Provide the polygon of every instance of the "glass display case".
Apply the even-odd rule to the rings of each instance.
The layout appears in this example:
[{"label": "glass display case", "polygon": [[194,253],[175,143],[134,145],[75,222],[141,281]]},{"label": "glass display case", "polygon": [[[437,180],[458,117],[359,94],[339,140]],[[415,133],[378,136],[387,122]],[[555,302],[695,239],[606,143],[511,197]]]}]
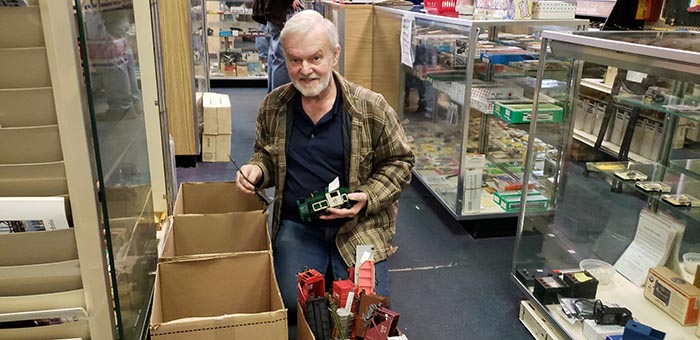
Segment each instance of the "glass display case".
[{"label": "glass display case", "polygon": [[[403,126],[416,155],[415,176],[457,220],[463,220],[518,216],[518,191],[522,184],[524,155],[528,138],[528,131],[540,46],[540,36],[543,30],[586,30],[588,20],[470,20],[375,7],[374,45],[381,55],[381,59],[375,54],[374,71],[373,88],[385,95],[390,104],[394,104],[402,120]],[[391,67],[382,61],[389,52],[377,45],[385,43],[392,29],[391,21],[401,23],[402,18],[413,23],[406,37],[410,37],[410,53],[413,60],[407,65],[401,65],[394,78],[387,70]],[[567,95],[557,91],[568,70],[562,64],[550,63],[545,75],[550,96]],[[557,122],[562,118],[562,109],[552,105],[547,112],[548,119]],[[386,78],[399,84],[397,93],[382,90]],[[537,145],[546,153],[553,148],[543,139]],[[402,53],[398,45],[395,54]]]},{"label": "glass display case", "polygon": [[[520,215],[512,273],[513,281],[527,296],[535,310],[545,318],[559,338],[583,339],[585,330],[596,325],[596,314],[579,311],[578,302],[593,306],[595,299],[599,300],[597,312],[611,306],[627,308],[634,320],[666,333],[668,338],[696,338],[698,304],[691,303],[686,310],[679,304],[685,301],[680,290],[694,294],[700,292],[691,282],[699,282],[693,255],[700,251],[700,175],[697,165],[700,154],[697,127],[700,120],[700,87],[696,86],[700,70],[699,35],[687,32],[543,32],[538,79],[533,100],[536,106],[555,105],[563,109],[563,118],[557,122],[534,121],[530,125],[524,186],[534,187],[520,202],[524,202],[537,191],[546,197],[550,210],[545,212],[525,206]],[[556,84],[557,92],[571,94],[567,96],[554,96],[545,75],[550,64],[562,65],[567,70]],[[581,103],[592,89],[602,92],[605,105],[583,110]],[[598,286],[584,295],[572,288],[578,284],[570,278],[594,278]],[[544,153],[536,145],[541,139],[553,147],[553,151]],[[581,139],[581,129],[591,136],[587,142]],[[560,287],[558,299],[549,288]],[[596,267],[584,267],[589,262],[597,262]],[[611,332],[623,333],[621,326]]]},{"label": "glass display case", "polygon": [[[253,0],[223,1],[214,1],[208,0],[206,4],[208,52],[209,56],[209,71],[211,79],[267,79],[266,62],[267,46],[264,27],[252,19],[252,10]],[[262,54],[258,54],[258,48],[264,49]]]},{"label": "glass display case", "polygon": [[100,206],[99,211],[106,241],[106,252],[116,321],[117,333],[121,339],[141,339],[145,333],[152,295],[155,268],[157,259],[154,216],[151,193],[151,182],[147,148],[145,121],[141,88],[139,56],[135,26],[134,7],[132,1],[120,1],[110,5],[92,6],[90,0],[83,0],[79,15],[78,28],[81,45],[87,47],[81,49],[86,80],[88,102],[97,171],[95,179],[99,189]]},{"label": "glass display case", "polygon": [[151,24],[149,2],[125,1],[101,2],[74,0],[40,0],[21,7],[0,7],[0,21],[18,29],[22,34],[0,40],[0,103],[0,199],[0,306],[3,322],[0,339],[143,339],[146,334],[156,263],[155,222],[152,201],[152,179],[161,169],[149,167],[148,151],[154,140],[146,137],[152,127],[146,122],[152,100],[149,93],[155,86],[152,62],[151,34],[135,28]]}]

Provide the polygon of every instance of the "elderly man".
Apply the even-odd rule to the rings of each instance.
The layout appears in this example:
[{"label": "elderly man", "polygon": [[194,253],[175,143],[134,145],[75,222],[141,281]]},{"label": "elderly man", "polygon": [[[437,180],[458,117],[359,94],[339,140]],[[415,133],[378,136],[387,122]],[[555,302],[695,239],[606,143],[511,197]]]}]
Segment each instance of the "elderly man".
[{"label": "elderly man", "polygon": [[[354,266],[356,245],[371,245],[374,249],[376,292],[380,295],[388,295],[388,267],[385,260],[397,250],[390,244],[394,235],[398,199],[403,187],[410,182],[414,157],[395,112],[380,95],[348,81],[332,70],[340,55],[337,32],[334,25],[315,11],[306,10],[296,14],[286,24],[280,35],[291,83],[273,90],[263,101],[257,120],[257,136],[252,159],[237,172],[237,186],[242,192],[253,194],[257,188],[275,187],[276,196],[272,229],[275,270],[285,305],[289,310],[290,325],[295,324],[297,295],[295,275],[306,267],[315,269],[332,279],[347,279],[349,266]],[[349,188],[348,197],[353,204],[350,208],[328,209],[327,214],[311,222],[303,222],[295,201],[316,191],[322,192],[334,178],[339,178],[340,186]]]}]

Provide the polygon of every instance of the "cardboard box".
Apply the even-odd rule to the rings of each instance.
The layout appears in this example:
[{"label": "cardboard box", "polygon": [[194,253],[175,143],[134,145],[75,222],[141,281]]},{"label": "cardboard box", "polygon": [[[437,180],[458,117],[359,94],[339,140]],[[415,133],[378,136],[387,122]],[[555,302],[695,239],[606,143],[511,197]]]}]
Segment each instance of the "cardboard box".
[{"label": "cardboard box", "polygon": [[180,184],[174,207],[173,215],[190,214],[213,214],[262,210],[266,207],[255,195],[250,195],[239,192],[236,186],[235,182],[184,182]]},{"label": "cardboard box", "polygon": [[230,161],[229,157],[231,144],[231,134],[220,134],[214,135],[202,134],[202,162],[228,162]]},{"label": "cardboard box", "polygon": [[656,267],[649,269],[648,275],[644,289],[644,296],[650,301],[665,312],[675,320],[684,326],[696,325],[698,322],[698,318],[700,306],[700,289],[682,279],[682,277],[666,267]]},{"label": "cardboard box", "polygon": [[297,301],[297,340],[316,340],[307,322],[302,309],[301,305]]},{"label": "cardboard box", "polygon": [[152,312],[150,322],[150,335],[152,339],[161,340],[238,339],[243,340],[252,340],[287,339],[287,312],[283,305],[273,268],[271,253],[266,251],[241,253],[211,257],[185,258],[158,263],[156,276]]},{"label": "cardboard box", "polygon": [[231,107],[229,95],[210,92],[204,92],[202,99],[204,126],[203,134],[215,135],[220,134],[232,134],[231,123]]},{"label": "cardboard box", "polygon": [[269,215],[266,210],[263,214],[259,211],[251,211],[224,214],[186,215],[173,215],[173,222],[166,235],[161,258],[168,258],[191,255],[227,253],[255,251],[272,251],[267,224]]}]

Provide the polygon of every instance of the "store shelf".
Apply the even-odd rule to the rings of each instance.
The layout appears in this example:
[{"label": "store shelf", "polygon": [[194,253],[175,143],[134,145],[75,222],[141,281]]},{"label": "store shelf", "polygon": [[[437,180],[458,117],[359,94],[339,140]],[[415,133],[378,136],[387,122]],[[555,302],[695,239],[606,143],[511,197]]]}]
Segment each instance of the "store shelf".
[{"label": "store shelf", "polygon": [[240,77],[236,76],[216,76],[212,75],[209,80],[266,80],[268,76],[244,76]]},{"label": "store shelf", "polygon": [[693,111],[681,111],[662,105],[644,102],[643,96],[635,96],[619,95],[614,97],[615,101],[619,103],[642,109],[651,110],[681,117],[694,121],[700,121],[700,106],[695,106]]},{"label": "store shelf", "polygon": [[[608,285],[598,285],[596,298],[601,300],[604,304],[616,303],[631,310],[636,321],[666,332],[667,338],[688,339],[695,339],[695,327],[682,327],[667,314],[643,297],[644,291],[643,287],[636,286],[620,274],[616,272]],[[545,308],[547,312],[541,314],[553,325],[570,338],[576,340],[588,340],[583,334],[581,322],[571,323],[562,316],[559,305],[550,305],[542,306],[538,301],[531,299],[533,306],[540,308]],[[513,276],[513,280],[520,289],[528,296],[532,296],[532,290],[526,288]]]},{"label": "store shelf", "polygon": [[[596,144],[597,136],[591,134],[578,129],[574,129],[574,133],[573,135],[575,139],[583,143],[592,147]],[[601,145],[601,151],[602,151],[612,156],[617,156],[620,150],[620,146],[612,143],[608,141],[603,141]],[[636,153],[630,151],[628,154],[628,159],[639,162],[651,162],[653,161]]]}]

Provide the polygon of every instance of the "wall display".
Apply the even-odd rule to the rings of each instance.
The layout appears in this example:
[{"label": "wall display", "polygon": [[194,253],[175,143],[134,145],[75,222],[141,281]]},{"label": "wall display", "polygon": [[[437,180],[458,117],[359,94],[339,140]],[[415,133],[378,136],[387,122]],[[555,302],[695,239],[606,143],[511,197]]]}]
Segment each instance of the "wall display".
[{"label": "wall display", "polygon": [[206,4],[206,31],[209,60],[208,71],[211,79],[267,79],[266,57],[268,44],[265,31],[265,26],[256,22],[251,18],[253,0],[231,1],[214,1],[208,0]]},{"label": "wall display", "polygon": [[[552,183],[548,195],[550,211],[546,214],[525,205],[520,214],[512,277],[517,287],[521,288],[535,308],[556,331],[559,339],[579,339],[586,334],[586,324],[593,321],[565,317],[556,301],[544,300],[522,281],[524,270],[556,276],[592,261],[600,262],[606,271],[588,270],[600,283],[594,297],[604,305],[629,310],[636,321],[663,332],[670,338],[694,339],[696,327],[682,327],[697,324],[698,305],[688,299],[664,305],[663,301],[677,292],[694,298],[697,294],[694,255],[700,250],[700,213],[696,196],[700,198],[700,146],[695,129],[700,121],[699,88],[695,85],[700,74],[700,54],[691,47],[700,35],[688,32],[547,32],[543,33],[540,73],[551,60],[573,69],[559,80],[568,85],[570,96],[552,97],[545,92],[545,78],[538,79],[533,100],[536,106],[543,102],[561,107],[563,111],[562,121],[545,123],[538,120],[530,123],[523,186],[543,182]],[[536,144],[536,140],[544,140],[557,151],[550,154],[548,161],[558,165],[557,171],[548,175],[542,171]],[[686,309],[680,305],[690,301]]]}]

